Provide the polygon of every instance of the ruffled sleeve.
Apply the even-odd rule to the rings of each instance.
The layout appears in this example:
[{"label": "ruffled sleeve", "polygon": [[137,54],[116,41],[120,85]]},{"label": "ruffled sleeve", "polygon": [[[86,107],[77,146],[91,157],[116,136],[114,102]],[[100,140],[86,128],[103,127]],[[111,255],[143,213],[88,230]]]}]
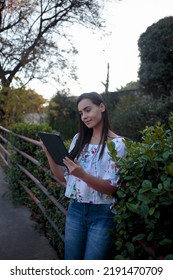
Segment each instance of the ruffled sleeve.
[{"label": "ruffled sleeve", "polygon": [[78,132],[73,138],[72,140],[69,148],[69,152],[71,152],[75,145],[79,135]]},{"label": "ruffled sleeve", "polygon": [[[116,165],[116,162],[112,159],[110,155],[109,156],[107,163],[108,162],[107,170],[104,175],[103,179],[108,180],[112,186],[118,187],[119,176],[118,173],[119,169]],[[120,138],[116,138],[112,141],[115,143],[115,148],[117,152],[117,156],[121,158],[126,156],[126,148],[122,138],[118,137]]]}]

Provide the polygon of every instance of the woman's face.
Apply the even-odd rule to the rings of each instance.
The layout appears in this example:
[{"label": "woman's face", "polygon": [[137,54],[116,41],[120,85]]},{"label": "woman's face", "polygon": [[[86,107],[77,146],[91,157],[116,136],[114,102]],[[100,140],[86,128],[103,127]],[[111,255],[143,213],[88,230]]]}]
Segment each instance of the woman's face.
[{"label": "woman's face", "polygon": [[89,128],[94,128],[102,123],[102,114],[105,110],[105,106],[102,102],[100,105],[96,105],[89,99],[82,99],[78,104],[78,110],[81,117],[82,122]]}]

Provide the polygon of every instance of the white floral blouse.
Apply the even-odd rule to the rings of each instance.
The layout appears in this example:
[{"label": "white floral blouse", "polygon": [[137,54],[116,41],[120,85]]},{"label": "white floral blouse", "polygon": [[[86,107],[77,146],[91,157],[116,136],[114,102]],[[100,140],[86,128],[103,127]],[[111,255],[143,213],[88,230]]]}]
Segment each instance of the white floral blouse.
[{"label": "white floral blouse", "polygon": [[[78,160],[79,163],[85,171],[92,175],[105,180],[109,180],[111,185],[117,187],[117,185],[119,178],[116,174],[118,170],[116,166],[114,161],[113,161],[107,148],[107,146],[105,146],[104,152],[102,157],[99,161],[99,154],[98,150],[101,145],[89,144],[86,150],[85,146],[79,157]],[[65,171],[65,177],[67,184],[65,194],[66,197],[75,199],[79,202],[87,203],[100,204],[111,204],[115,202],[115,198],[110,195],[104,194],[99,192],[95,190],[80,179],[72,175],[69,175],[67,169]],[[118,137],[112,140],[115,144],[115,149],[116,147],[118,157],[125,157],[125,145],[123,142],[121,137]],[[76,134],[73,139],[71,143],[69,151],[73,149],[78,136],[78,134]]]}]

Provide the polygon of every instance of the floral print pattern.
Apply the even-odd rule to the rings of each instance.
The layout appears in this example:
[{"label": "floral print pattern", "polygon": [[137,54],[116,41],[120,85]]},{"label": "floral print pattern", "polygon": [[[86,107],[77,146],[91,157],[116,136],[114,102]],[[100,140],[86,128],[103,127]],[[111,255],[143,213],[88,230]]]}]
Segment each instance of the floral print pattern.
[{"label": "floral print pattern", "polygon": [[[92,175],[100,178],[109,181],[111,185],[116,187],[118,186],[119,176],[117,175],[118,169],[111,157],[106,146],[105,148],[103,156],[99,161],[99,151],[100,145],[88,144],[90,145],[85,146],[80,155],[78,161],[79,163],[85,171]],[[68,174],[67,169],[65,172],[65,177],[67,184],[65,195],[70,198],[76,199],[79,202],[98,204],[111,204],[115,202],[115,198],[109,195],[101,193],[95,190],[90,186],[83,181],[76,177]],[[115,144],[115,147],[117,151],[117,155],[120,157],[125,157],[125,145],[122,137],[118,137],[112,140]],[[69,150],[72,150],[78,137],[78,133],[73,139]]]}]

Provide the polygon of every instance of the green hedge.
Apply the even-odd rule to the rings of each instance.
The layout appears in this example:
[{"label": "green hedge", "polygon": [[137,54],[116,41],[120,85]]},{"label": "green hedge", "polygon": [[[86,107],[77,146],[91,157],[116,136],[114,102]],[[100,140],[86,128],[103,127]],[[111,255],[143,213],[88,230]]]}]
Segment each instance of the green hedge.
[{"label": "green hedge", "polygon": [[121,186],[117,193],[118,202],[116,206],[117,214],[115,218],[117,226],[114,234],[115,240],[115,259],[173,259],[173,173],[173,113],[171,113],[169,120],[169,130],[164,124],[158,123],[154,126],[147,127],[141,132],[142,136],[141,143],[128,140],[125,141],[127,149],[127,156],[123,159],[117,159],[113,144],[109,144],[108,146],[111,153],[118,165],[121,179]]}]

